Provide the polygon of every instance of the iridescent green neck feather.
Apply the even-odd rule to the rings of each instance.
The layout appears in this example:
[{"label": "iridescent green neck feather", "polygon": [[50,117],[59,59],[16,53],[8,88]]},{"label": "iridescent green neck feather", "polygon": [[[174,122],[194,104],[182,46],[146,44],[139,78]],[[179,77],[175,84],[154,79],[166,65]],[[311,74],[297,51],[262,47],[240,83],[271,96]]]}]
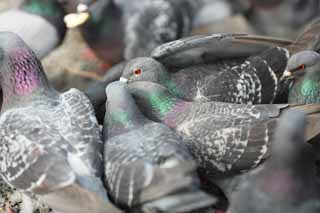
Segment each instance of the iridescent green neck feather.
[{"label": "iridescent green neck feather", "polygon": [[160,84],[164,85],[172,94],[178,97],[184,97],[183,93],[179,89],[177,83],[176,83],[174,78],[168,73],[164,74],[166,75],[161,75],[160,80]]},{"label": "iridescent green neck feather", "polygon": [[290,92],[289,97],[289,102],[292,103],[320,103],[320,73],[310,72],[309,72],[301,79],[296,82]]},{"label": "iridescent green neck feather", "polygon": [[45,17],[63,17],[63,13],[64,13],[61,6],[60,5],[56,0],[29,0],[25,1],[21,8],[26,11],[33,14]]}]

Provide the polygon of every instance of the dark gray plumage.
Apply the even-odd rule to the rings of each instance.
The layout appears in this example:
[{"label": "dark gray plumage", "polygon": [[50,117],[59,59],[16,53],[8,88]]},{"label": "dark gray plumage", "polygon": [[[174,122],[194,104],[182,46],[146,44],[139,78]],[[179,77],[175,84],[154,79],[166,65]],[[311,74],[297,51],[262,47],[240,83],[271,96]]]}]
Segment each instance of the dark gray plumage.
[{"label": "dark gray plumage", "polygon": [[64,37],[66,30],[63,20],[65,12],[61,6],[56,1],[46,0],[25,0],[19,7],[5,11],[0,14],[0,31],[10,31],[15,33],[19,35],[30,47],[36,54],[39,58],[43,58],[45,56],[57,46],[61,43]]},{"label": "dark gray plumage", "polygon": [[[277,93],[278,85],[278,79],[282,76],[287,64],[288,54],[286,49],[278,48],[272,48],[258,55],[250,57],[244,61],[245,57],[241,57],[229,59],[227,57],[219,63],[212,58],[213,62],[203,63],[197,64],[180,69],[174,73],[170,72],[166,65],[152,58],[139,58],[129,61],[123,72],[122,78],[131,81],[150,81],[164,85],[173,93],[185,100],[192,101],[202,99],[225,102],[247,104],[272,103]],[[136,73],[139,69],[141,73]],[[198,42],[196,38],[194,42]]]},{"label": "dark gray plumage", "polygon": [[[104,103],[106,98],[102,96],[105,87],[114,80],[116,76],[132,79],[140,80],[165,81],[166,86],[173,92],[188,99],[198,99],[207,98],[215,100],[234,101],[248,103],[253,103],[261,101],[268,103],[272,100],[277,81],[274,77],[274,73],[269,70],[270,67],[275,70],[275,75],[282,75],[286,61],[286,53],[280,48],[271,49],[263,55],[258,56],[261,52],[273,46],[286,46],[293,43],[289,41],[267,37],[253,36],[242,34],[213,34],[215,35],[190,37],[165,44],[156,48],[152,54],[152,58],[135,59],[124,62],[111,69],[112,72],[106,72],[104,83],[96,83],[88,87],[86,93],[92,101],[96,109]],[[256,86],[254,82],[260,78],[265,78],[268,83],[264,89],[269,90],[269,94],[264,92],[262,100],[260,96],[259,84]],[[245,94],[238,96],[237,94],[231,95],[219,92],[229,86],[228,91],[239,91]],[[132,76],[135,70],[150,73],[139,77]],[[206,87],[211,88],[211,86],[220,89],[215,91],[212,87],[211,94],[206,91]],[[178,82],[170,81],[169,76],[177,76]],[[96,112],[99,118],[104,116],[99,114],[101,110]],[[245,63],[243,62],[250,56],[254,56]],[[183,87],[182,91],[177,90],[178,86]],[[218,80],[226,81],[226,84],[222,84]],[[237,89],[237,80],[239,80],[239,89]],[[173,74],[165,75],[167,71]],[[219,82],[219,87],[213,84]],[[258,74],[253,70],[258,69]],[[186,81],[187,85],[182,84]],[[244,72],[248,71],[249,75]],[[210,76],[210,78],[204,78]]]},{"label": "dark gray plumage", "polygon": [[211,205],[216,200],[200,190],[199,189],[199,181],[195,174],[193,159],[187,147],[175,132],[163,124],[154,122],[148,119],[140,112],[127,88],[127,85],[120,82],[113,82],[106,89],[107,97],[105,122],[104,126],[105,146],[105,181],[109,192],[115,203],[126,208],[139,206],[143,209],[151,209],[163,212],[184,212]]},{"label": "dark gray plumage", "polygon": [[256,171],[242,184],[238,192],[235,193],[231,201],[231,205],[228,211],[230,213],[245,213],[249,212],[262,213],[268,213],[272,212],[277,213],[289,212],[296,213],[315,213],[320,211],[320,198],[319,183],[316,176],[315,161],[315,155],[314,151],[310,145],[305,143],[306,117],[301,111],[292,110],[283,115],[277,129],[275,140],[272,150],[271,158]]},{"label": "dark gray plumage", "polygon": [[[242,105],[218,102],[186,102],[174,96],[163,86],[150,82],[134,82],[129,84],[130,91],[137,101],[142,111],[149,117],[156,121],[160,121],[177,131],[188,145],[190,150],[200,166],[201,173],[210,181],[217,182],[222,179],[231,175],[240,174],[253,168],[269,157],[270,152],[269,148],[271,144],[277,118],[288,105]],[[302,109],[311,115],[308,118],[308,128],[307,138],[309,139],[319,134],[318,126],[319,124],[319,105],[295,106]]]},{"label": "dark gray plumage", "polygon": [[188,0],[133,0],[129,1],[125,0],[99,0],[88,6],[87,11],[78,11],[81,13],[86,12],[90,13],[90,17],[80,28],[85,40],[101,59],[112,64],[117,63],[125,59],[130,59],[135,57],[148,55],[152,49],[166,42],[178,39],[189,34],[192,28],[193,19],[202,4],[198,1]]},{"label": "dark gray plumage", "polygon": [[1,111],[0,124],[1,128],[0,141],[0,162],[1,166],[0,175],[10,185],[25,192],[39,195],[44,202],[56,210],[68,213],[83,212],[104,212],[109,209],[114,212],[118,211],[109,201],[101,180],[102,170],[102,152],[103,146],[99,129],[91,103],[83,93],[75,89],[61,94],[51,87],[46,77],[40,62],[28,46],[15,34],[3,31],[0,35],[0,80],[4,96]]},{"label": "dark gray plumage", "polygon": [[318,16],[320,9],[320,4],[318,0],[239,0],[244,1],[250,4],[250,9],[245,12],[245,16],[249,22],[254,28],[257,31],[263,34],[274,35],[284,37],[291,37],[296,35],[299,29],[305,25],[314,18]]}]

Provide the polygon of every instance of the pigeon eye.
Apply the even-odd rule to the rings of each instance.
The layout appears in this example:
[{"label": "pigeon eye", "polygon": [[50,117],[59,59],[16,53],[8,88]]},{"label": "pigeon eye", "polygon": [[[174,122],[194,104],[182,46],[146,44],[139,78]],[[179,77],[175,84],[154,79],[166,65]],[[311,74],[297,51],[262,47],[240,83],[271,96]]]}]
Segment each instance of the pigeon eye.
[{"label": "pigeon eye", "polygon": [[298,67],[300,71],[301,70],[304,70],[306,66],[304,65],[306,64],[302,64]]},{"label": "pigeon eye", "polygon": [[133,72],[135,76],[138,76],[142,74],[142,69],[140,68],[136,68],[132,70],[134,71]]}]

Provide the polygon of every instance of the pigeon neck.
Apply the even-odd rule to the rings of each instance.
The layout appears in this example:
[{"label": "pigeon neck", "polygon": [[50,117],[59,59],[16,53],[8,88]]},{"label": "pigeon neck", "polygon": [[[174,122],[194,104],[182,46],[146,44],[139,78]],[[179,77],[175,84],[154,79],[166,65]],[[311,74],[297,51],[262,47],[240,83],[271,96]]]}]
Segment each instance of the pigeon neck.
[{"label": "pigeon neck", "polygon": [[108,137],[112,137],[116,135],[122,134],[131,130],[137,129],[137,128],[142,126],[149,121],[143,116],[143,115],[138,108],[134,100],[125,88],[118,88],[117,86],[117,91],[113,91],[109,93],[107,97],[106,116],[105,121],[108,128]]},{"label": "pigeon neck", "polygon": [[319,96],[320,90],[320,76],[318,72],[314,71],[309,71],[311,72],[306,72],[305,76],[296,82],[292,91],[294,91],[298,89],[298,94],[302,95],[306,100],[310,100],[306,102],[314,102],[314,101],[319,99],[318,94]]},{"label": "pigeon neck", "polygon": [[167,91],[156,91],[154,92],[147,92],[139,97],[139,101],[142,102],[142,108],[140,109],[146,110],[146,114],[155,120],[164,122],[167,125],[173,128],[177,125],[177,121],[176,119],[180,112],[184,110],[189,107],[190,103],[182,100],[176,97]]},{"label": "pigeon neck", "polygon": [[24,10],[30,13],[35,14],[40,16],[49,18],[50,17],[56,17],[57,15],[61,15],[61,17],[63,16],[62,14],[63,12],[61,7],[57,1],[55,0],[26,0],[21,7]]},{"label": "pigeon neck", "polygon": [[50,93],[54,89],[50,85],[44,73],[43,68],[40,62],[36,57],[32,51],[22,49],[15,51],[15,56],[10,58],[7,63],[3,68],[3,72],[1,78],[1,83],[3,94],[3,103],[2,110],[10,107],[10,106],[18,104],[20,102],[25,102],[31,100],[40,95],[46,95]]},{"label": "pigeon neck", "polygon": [[160,83],[166,87],[172,94],[178,97],[184,97],[183,93],[181,91],[178,86],[177,82],[176,81],[177,79],[172,75],[168,73],[164,73],[166,74],[161,75],[160,79]]}]

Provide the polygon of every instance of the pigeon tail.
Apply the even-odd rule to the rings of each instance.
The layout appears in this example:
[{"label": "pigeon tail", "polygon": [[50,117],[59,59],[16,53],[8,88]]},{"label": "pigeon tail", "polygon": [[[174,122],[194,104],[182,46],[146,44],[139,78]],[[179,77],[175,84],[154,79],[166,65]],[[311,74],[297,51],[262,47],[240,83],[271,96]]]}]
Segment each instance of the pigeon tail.
[{"label": "pigeon tail", "polygon": [[147,188],[144,189],[141,193],[140,199],[143,204],[141,209],[149,209],[156,210],[162,212],[185,212],[209,206],[215,203],[216,199],[207,194],[196,187],[198,180],[194,178],[193,173],[195,169],[195,164],[192,162],[178,162],[174,160],[168,160],[165,164],[155,169],[153,175],[153,179]]},{"label": "pigeon tail", "polygon": [[[159,166],[152,165],[143,161],[136,161],[132,163],[118,165],[112,164],[106,166],[106,181],[116,179],[116,184],[107,184],[109,188],[108,191],[111,193],[114,200],[119,206],[128,207],[141,211],[141,209],[148,209],[154,211],[177,212],[174,210],[185,207],[189,209],[195,209],[208,206],[214,203],[215,199],[201,191],[197,186],[199,182],[195,175],[195,164],[191,161],[181,162],[170,158]],[[112,168],[118,167],[119,165],[121,168],[117,170],[119,175],[112,177],[112,175],[108,178],[108,174],[114,173]]]}]

